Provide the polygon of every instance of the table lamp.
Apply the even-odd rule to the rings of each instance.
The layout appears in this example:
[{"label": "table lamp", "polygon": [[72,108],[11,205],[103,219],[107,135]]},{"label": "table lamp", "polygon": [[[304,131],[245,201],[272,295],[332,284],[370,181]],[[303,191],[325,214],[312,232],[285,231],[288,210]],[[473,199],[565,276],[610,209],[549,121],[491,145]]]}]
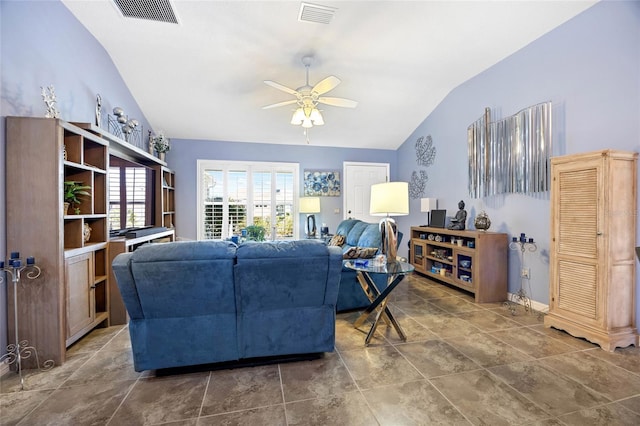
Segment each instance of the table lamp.
[{"label": "table lamp", "polygon": [[427,214],[427,226],[430,226],[430,212],[433,210],[437,209],[437,199],[433,198],[421,198],[421,212],[426,212]]},{"label": "table lamp", "polygon": [[315,238],[317,229],[316,226],[315,213],[321,213],[320,205],[320,201],[319,197],[304,197],[300,199],[300,205],[299,212],[307,214],[306,228],[306,232],[307,238]]},{"label": "table lamp", "polygon": [[375,184],[371,186],[370,208],[370,215],[375,216],[386,216],[380,223],[382,253],[386,255],[387,263],[392,263],[396,261],[397,251],[397,227],[395,221],[389,216],[400,216],[409,214],[409,207],[408,182],[387,182],[385,183]]}]

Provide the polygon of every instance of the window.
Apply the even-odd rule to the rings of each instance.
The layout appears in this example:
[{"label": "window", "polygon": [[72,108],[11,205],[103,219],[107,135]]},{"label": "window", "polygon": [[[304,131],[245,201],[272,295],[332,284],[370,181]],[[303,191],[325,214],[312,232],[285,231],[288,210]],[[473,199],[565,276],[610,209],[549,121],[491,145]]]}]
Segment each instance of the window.
[{"label": "window", "polygon": [[142,227],[152,223],[153,210],[148,207],[147,202],[152,199],[153,184],[153,175],[151,169],[123,160],[112,158],[109,170],[109,207],[108,221],[110,230],[117,230],[135,227]]},{"label": "window", "polygon": [[224,162],[208,160],[198,160],[198,239],[225,239],[234,234],[239,234],[244,227],[251,225],[259,225],[265,227],[267,239],[290,239],[297,235],[298,220],[295,214],[298,197],[299,168],[297,163],[231,162]]}]

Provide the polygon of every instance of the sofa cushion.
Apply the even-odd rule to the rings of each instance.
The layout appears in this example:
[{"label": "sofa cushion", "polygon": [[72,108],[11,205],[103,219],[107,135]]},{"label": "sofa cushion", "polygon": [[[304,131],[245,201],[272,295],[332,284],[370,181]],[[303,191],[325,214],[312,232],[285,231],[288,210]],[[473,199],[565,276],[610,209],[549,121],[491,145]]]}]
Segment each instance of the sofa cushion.
[{"label": "sofa cushion", "polygon": [[357,246],[362,247],[374,247],[379,248],[381,245],[381,236],[378,224],[371,224],[367,223],[365,228],[362,232],[358,241]]},{"label": "sofa cushion", "polygon": [[347,235],[346,238],[345,244],[353,247],[358,245],[360,237],[365,230],[369,224],[360,221],[353,226]]},{"label": "sofa cushion", "polygon": [[351,230],[355,224],[361,222],[360,220],[354,219],[344,219],[338,226],[336,230],[336,235],[342,235],[346,236]]}]

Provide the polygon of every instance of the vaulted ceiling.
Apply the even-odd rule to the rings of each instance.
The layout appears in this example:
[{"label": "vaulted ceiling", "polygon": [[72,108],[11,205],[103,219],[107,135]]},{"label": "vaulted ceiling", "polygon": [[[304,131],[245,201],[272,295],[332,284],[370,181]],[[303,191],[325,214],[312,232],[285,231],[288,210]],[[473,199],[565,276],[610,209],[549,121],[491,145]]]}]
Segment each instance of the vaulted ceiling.
[{"label": "vaulted ceiling", "polygon": [[[62,0],[65,5],[105,48],[152,126],[175,138],[301,145],[306,143],[302,127],[289,124],[295,104],[264,110],[265,105],[292,99],[291,95],[264,84],[263,80],[272,80],[294,89],[304,85],[306,72],[301,58],[311,54],[315,59],[310,68],[310,85],[332,74],[342,82],[325,95],[357,100],[355,109],[320,105],[325,125],[310,128],[309,137],[311,145],[396,149],[453,89],[593,5],[596,1],[366,1],[314,0],[314,4],[333,8],[330,23],[299,21],[301,1],[213,1],[163,0],[173,11],[178,24],[124,16],[113,0]],[[131,0],[116,0],[122,3],[138,4],[149,3]]]}]

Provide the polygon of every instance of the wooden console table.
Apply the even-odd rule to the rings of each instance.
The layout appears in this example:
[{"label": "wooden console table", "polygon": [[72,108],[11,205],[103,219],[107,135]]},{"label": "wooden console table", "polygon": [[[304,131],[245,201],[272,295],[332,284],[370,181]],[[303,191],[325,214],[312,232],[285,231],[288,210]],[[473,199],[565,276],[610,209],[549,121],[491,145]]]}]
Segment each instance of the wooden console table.
[{"label": "wooden console table", "polygon": [[421,227],[412,227],[410,238],[410,263],[415,266],[415,271],[433,279],[452,285],[474,294],[476,303],[501,302],[507,300],[508,266],[508,247],[507,234],[482,231],[452,230],[443,228]]}]

